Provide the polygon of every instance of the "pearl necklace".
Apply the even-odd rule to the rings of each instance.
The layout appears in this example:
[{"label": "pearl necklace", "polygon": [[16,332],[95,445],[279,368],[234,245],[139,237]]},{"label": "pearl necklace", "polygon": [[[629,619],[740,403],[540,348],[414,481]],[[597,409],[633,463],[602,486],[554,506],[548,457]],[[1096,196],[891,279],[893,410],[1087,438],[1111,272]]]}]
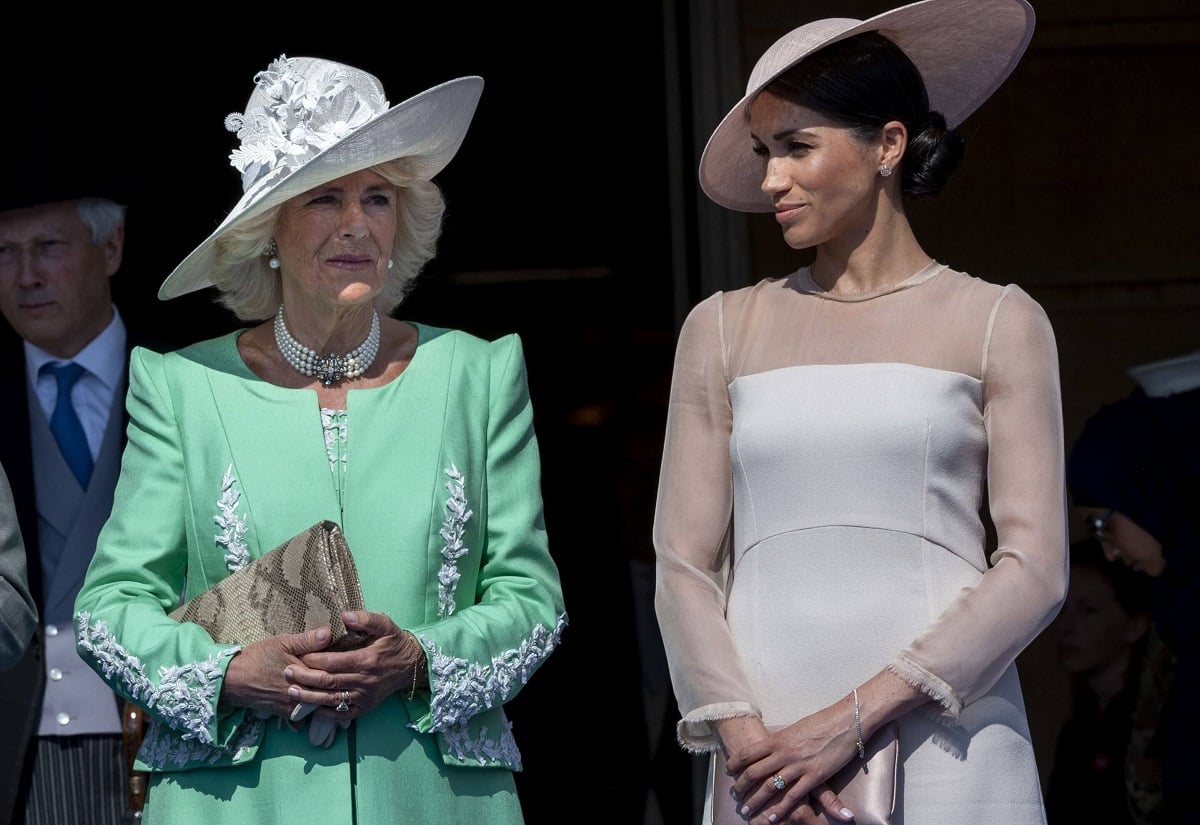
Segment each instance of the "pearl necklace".
[{"label": "pearl necklace", "polygon": [[287,363],[302,375],[316,377],[326,388],[340,382],[343,378],[352,379],[359,377],[370,367],[378,353],[380,342],[380,323],[378,311],[374,311],[369,333],[363,342],[355,349],[344,355],[333,353],[322,355],[302,344],[292,336],[285,324],[282,304],[275,317],[274,328],[276,344]]}]

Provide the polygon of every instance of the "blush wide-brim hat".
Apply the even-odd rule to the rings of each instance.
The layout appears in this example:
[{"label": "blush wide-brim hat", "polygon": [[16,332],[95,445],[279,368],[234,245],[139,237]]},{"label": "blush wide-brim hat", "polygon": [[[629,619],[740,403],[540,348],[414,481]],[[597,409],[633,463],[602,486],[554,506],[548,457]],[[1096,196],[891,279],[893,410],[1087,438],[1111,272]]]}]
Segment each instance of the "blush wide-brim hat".
[{"label": "blush wide-brim hat", "polygon": [[867,32],[878,32],[900,47],[919,70],[927,90],[931,109],[941,113],[952,129],[978,108],[1007,79],[1024,53],[1034,32],[1034,9],[1024,0],[923,0],[862,20],[847,18],[827,18],[807,23],[779,38],[756,62],[743,96],[716,127],[702,154],[699,171],[700,188],[716,203],[739,212],[770,212],[775,207],[761,189],[762,161],[754,153],[749,128],[750,107],[756,95],[781,74],[824,46]]},{"label": "blush wide-brim hat", "polygon": [[390,108],[378,78],[357,68],[319,58],[282,56],[254,78],[256,85],[244,112],[228,115],[225,127],[237,133],[242,145],[230,155],[232,165],[242,173],[244,194],[213,233],[197,247],[172,271],[159,288],[158,298],[166,300],[213,285],[213,274],[217,266],[217,242],[225,233],[304,192],[338,178],[389,161],[405,159],[415,179],[430,180],[447,165],[460,148],[482,92],[483,78],[476,76],[460,77],[432,87]]}]

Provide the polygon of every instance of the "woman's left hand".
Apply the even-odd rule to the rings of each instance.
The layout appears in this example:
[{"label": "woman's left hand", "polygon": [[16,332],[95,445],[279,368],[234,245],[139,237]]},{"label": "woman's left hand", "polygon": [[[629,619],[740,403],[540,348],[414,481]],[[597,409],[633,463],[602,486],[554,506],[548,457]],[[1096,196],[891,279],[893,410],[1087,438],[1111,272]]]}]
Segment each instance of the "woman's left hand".
[{"label": "woman's left hand", "polygon": [[[747,821],[754,825],[810,825],[823,822],[853,822],[853,817],[843,813],[845,806],[825,781],[856,755],[855,737],[846,723],[845,710],[835,705],[804,718],[729,755],[726,763],[728,772],[736,777],[734,787],[740,807],[745,806]],[[772,782],[777,775],[784,787],[778,790]]]},{"label": "woman's left hand", "polygon": [[[369,637],[364,645],[353,650],[340,652],[320,651],[300,656],[302,664],[289,666],[284,674],[289,684],[289,698],[293,701],[317,706],[316,714],[345,723],[375,708],[394,692],[408,690],[413,681],[414,669],[424,665],[424,653],[414,636],[400,629],[386,614],[364,611],[351,611],[342,615],[347,628],[364,633]],[[336,707],[344,701],[349,710],[337,711]]]}]

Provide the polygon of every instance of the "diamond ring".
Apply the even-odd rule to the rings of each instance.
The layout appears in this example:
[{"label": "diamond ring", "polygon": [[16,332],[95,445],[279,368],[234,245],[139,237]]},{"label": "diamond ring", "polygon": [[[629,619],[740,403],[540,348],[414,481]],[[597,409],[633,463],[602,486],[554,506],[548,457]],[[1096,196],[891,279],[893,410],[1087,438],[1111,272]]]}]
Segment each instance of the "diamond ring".
[{"label": "diamond ring", "polygon": [[771,778],[771,784],[776,791],[782,791],[786,786],[786,782],[778,773]]},{"label": "diamond ring", "polygon": [[345,712],[349,710],[350,706],[348,702],[348,691],[342,690],[340,696],[340,702],[335,708],[336,711],[341,712]]}]

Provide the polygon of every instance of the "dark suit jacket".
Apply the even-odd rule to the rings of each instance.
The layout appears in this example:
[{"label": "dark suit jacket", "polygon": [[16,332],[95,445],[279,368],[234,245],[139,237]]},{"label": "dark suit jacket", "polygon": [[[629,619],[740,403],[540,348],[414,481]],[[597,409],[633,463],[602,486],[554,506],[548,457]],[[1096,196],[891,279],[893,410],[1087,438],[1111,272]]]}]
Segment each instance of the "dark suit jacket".
[{"label": "dark suit jacket", "polygon": [[[22,340],[5,324],[0,323],[0,375],[8,376],[9,388],[4,403],[0,405],[0,431],[9,436],[0,439],[0,464],[6,469],[12,489],[19,524],[25,540],[29,585],[40,611],[42,607],[42,589],[31,441],[29,437],[28,398]],[[15,811],[23,811],[28,788],[33,749],[45,683],[42,630],[40,624],[21,662],[0,677],[0,825],[6,825]],[[161,349],[157,342],[138,333],[128,317],[122,316],[127,335],[127,354],[135,345]],[[124,401],[127,384],[127,374],[116,390],[115,400]],[[121,426],[122,438],[127,424],[127,415]]]}]

